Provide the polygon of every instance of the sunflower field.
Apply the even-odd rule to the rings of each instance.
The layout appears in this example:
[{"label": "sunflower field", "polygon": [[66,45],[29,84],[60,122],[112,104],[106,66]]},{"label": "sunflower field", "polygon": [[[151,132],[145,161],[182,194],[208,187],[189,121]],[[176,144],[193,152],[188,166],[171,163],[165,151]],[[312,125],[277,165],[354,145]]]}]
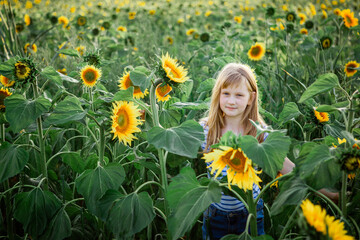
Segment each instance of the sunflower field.
[{"label": "sunflower field", "polygon": [[[242,200],[249,212],[246,231],[239,236],[229,234],[221,239],[256,239],[260,240],[295,239],[360,239],[360,49],[360,0],[254,0],[141,1],[135,0],[85,0],[73,1],[27,0],[0,0],[0,239],[202,239],[202,215],[211,203],[220,201],[222,192]],[[229,62],[239,62],[250,66],[255,75],[260,92],[259,100],[260,112],[267,124],[267,128],[254,121],[258,134],[268,133],[267,141],[260,143],[252,136],[224,135],[218,145],[222,147],[204,155],[200,147],[205,140],[203,128],[198,122],[207,114],[212,88],[219,70]],[[207,178],[205,161],[220,165],[228,163],[233,175],[227,179]],[[256,205],[260,197],[265,201],[265,235],[258,236],[256,229]],[[235,157],[251,170],[254,164],[258,168],[247,175],[231,168]],[[297,165],[291,173],[280,176],[285,156]],[[260,196],[253,200],[250,174],[261,187]],[[323,190],[338,196],[332,199]]]}]

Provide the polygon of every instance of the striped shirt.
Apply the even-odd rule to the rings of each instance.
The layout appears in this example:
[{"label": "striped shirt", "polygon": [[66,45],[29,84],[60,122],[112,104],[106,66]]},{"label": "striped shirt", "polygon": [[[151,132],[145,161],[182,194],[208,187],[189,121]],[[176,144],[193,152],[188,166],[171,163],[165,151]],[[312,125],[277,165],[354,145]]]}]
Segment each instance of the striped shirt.
[{"label": "striped shirt", "polygon": [[[225,195],[223,192],[222,194],[220,203],[212,203],[213,206],[220,210],[225,211],[239,211],[244,209],[245,205],[239,200],[238,199],[231,196]],[[204,152],[206,147],[207,141],[207,137],[209,129],[209,126],[206,125],[206,122],[201,121],[200,124],[204,129],[205,141],[202,143],[201,148],[202,148]],[[255,184],[253,184],[253,197],[254,199],[259,195],[260,191],[259,186]],[[222,171],[220,176],[216,179],[220,180],[223,177],[227,175],[227,171],[228,167],[227,165]],[[210,173],[212,169],[210,166],[212,162],[208,163],[206,163],[206,164],[208,168],[208,172],[207,173],[209,178],[211,178],[211,174]]]}]

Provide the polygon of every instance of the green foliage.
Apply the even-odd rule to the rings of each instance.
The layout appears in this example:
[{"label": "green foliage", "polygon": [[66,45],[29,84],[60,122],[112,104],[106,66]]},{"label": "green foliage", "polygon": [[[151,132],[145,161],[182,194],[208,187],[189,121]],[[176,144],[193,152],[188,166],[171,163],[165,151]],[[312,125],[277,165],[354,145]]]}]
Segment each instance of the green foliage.
[{"label": "green foliage", "polygon": [[28,152],[24,149],[16,146],[7,142],[4,142],[0,147],[0,157],[1,155],[0,163],[1,167],[2,165],[0,172],[0,183],[17,174],[21,172],[28,161],[29,157],[29,156]]}]

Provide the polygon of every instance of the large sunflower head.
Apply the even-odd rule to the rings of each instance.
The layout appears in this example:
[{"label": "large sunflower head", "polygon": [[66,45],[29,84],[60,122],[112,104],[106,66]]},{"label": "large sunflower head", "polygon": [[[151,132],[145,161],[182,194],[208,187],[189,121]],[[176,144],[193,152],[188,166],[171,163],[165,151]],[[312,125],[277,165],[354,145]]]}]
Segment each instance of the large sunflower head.
[{"label": "large sunflower head", "polygon": [[15,81],[12,81],[8,78],[2,75],[0,75],[0,81],[2,85],[6,87],[10,87],[14,85]]},{"label": "large sunflower head", "polygon": [[186,69],[178,64],[176,59],[171,58],[167,52],[166,55],[162,55],[161,61],[162,63],[162,67],[166,74],[167,78],[176,83],[182,83],[189,79],[187,76],[188,73]]},{"label": "large sunflower head", "polygon": [[141,87],[135,86],[134,86],[130,78],[130,74],[129,72],[125,72],[121,78],[120,78],[119,82],[119,86],[121,90],[125,90],[132,86],[134,87],[133,96],[136,99],[143,98],[149,93],[147,88],[143,93],[140,88]]},{"label": "large sunflower head", "polygon": [[32,79],[34,79],[38,72],[34,64],[31,59],[27,58],[22,58],[15,63],[14,68],[14,75],[16,79],[19,83],[22,82],[31,82]]},{"label": "large sunflower head", "polygon": [[262,59],[265,54],[265,48],[264,44],[260,43],[256,43],[255,45],[251,46],[251,47],[247,54],[248,54],[249,59],[253,60],[254,61],[258,61]]},{"label": "large sunflower head", "polygon": [[225,146],[221,146],[220,149],[215,149],[211,152],[204,154],[203,158],[205,161],[211,163],[208,168],[212,168],[211,173],[212,175],[216,170],[215,178],[219,176],[224,168],[228,165],[227,176],[229,188],[231,188],[231,184],[236,184],[240,188],[245,190],[245,191],[253,189],[253,185],[255,182],[260,188],[259,184],[262,180],[256,175],[262,172],[260,171],[256,171],[252,166],[252,162],[240,148],[234,149],[230,147]]},{"label": "large sunflower head", "polygon": [[5,110],[5,106],[4,102],[5,98],[6,98],[11,95],[13,94],[7,90],[9,89],[3,88],[1,88],[0,91],[0,111],[4,111]]},{"label": "large sunflower head", "polygon": [[137,138],[132,134],[142,131],[137,127],[143,122],[137,118],[141,116],[141,110],[132,102],[116,101],[113,105],[113,115],[111,116],[112,120],[112,128],[111,133],[115,133],[113,139],[118,138],[118,140],[125,144],[130,145],[132,140]]},{"label": "large sunflower head", "polygon": [[317,118],[320,123],[328,122],[329,120],[329,114],[326,112],[319,112],[314,109],[314,114],[316,118]]},{"label": "large sunflower head", "polygon": [[164,83],[158,86],[157,85],[156,91],[155,93],[158,100],[159,101],[163,101],[161,102],[168,101],[171,97],[169,93],[172,91],[172,87],[168,84]]},{"label": "large sunflower head", "polygon": [[87,22],[87,21],[86,17],[82,16],[80,16],[78,17],[76,22],[78,26],[85,26]]},{"label": "large sunflower head", "polygon": [[323,36],[320,40],[320,49],[325,49],[323,50],[330,48],[332,44],[332,39],[330,37],[326,36],[324,38]]},{"label": "large sunflower head", "polygon": [[84,85],[88,87],[94,87],[97,81],[101,76],[101,70],[92,65],[86,65],[88,66],[83,67],[80,72],[80,76],[83,81]]},{"label": "large sunflower head", "polygon": [[358,18],[355,18],[354,16],[354,12],[350,12],[352,11],[350,9],[346,9],[341,12],[341,15],[343,18],[344,23],[347,28],[349,28],[354,27],[358,25]]},{"label": "large sunflower head", "polygon": [[360,66],[360,64],[355,61],[351,61],[349,62],[345,65],[344,72],[345,72],[347,77],[351,77],[352,76],[357,72],[357,68],[359,68]]}]

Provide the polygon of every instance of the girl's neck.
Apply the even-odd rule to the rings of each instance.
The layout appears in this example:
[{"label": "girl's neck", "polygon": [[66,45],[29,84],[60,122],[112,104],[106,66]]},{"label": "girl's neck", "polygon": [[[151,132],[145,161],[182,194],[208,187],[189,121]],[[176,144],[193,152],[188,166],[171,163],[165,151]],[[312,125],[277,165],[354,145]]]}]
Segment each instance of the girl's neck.
[{"label": "girl's neck", "polygon": [[234,118],[224,117],[224,121],[225,125],[224,126],[221,130],[222,135],[226,133],[227,131],[231,131],[235,134],[238,135],[241,133],[243,136],[244,134],[244,127],[242,121],[237,118]]}]

